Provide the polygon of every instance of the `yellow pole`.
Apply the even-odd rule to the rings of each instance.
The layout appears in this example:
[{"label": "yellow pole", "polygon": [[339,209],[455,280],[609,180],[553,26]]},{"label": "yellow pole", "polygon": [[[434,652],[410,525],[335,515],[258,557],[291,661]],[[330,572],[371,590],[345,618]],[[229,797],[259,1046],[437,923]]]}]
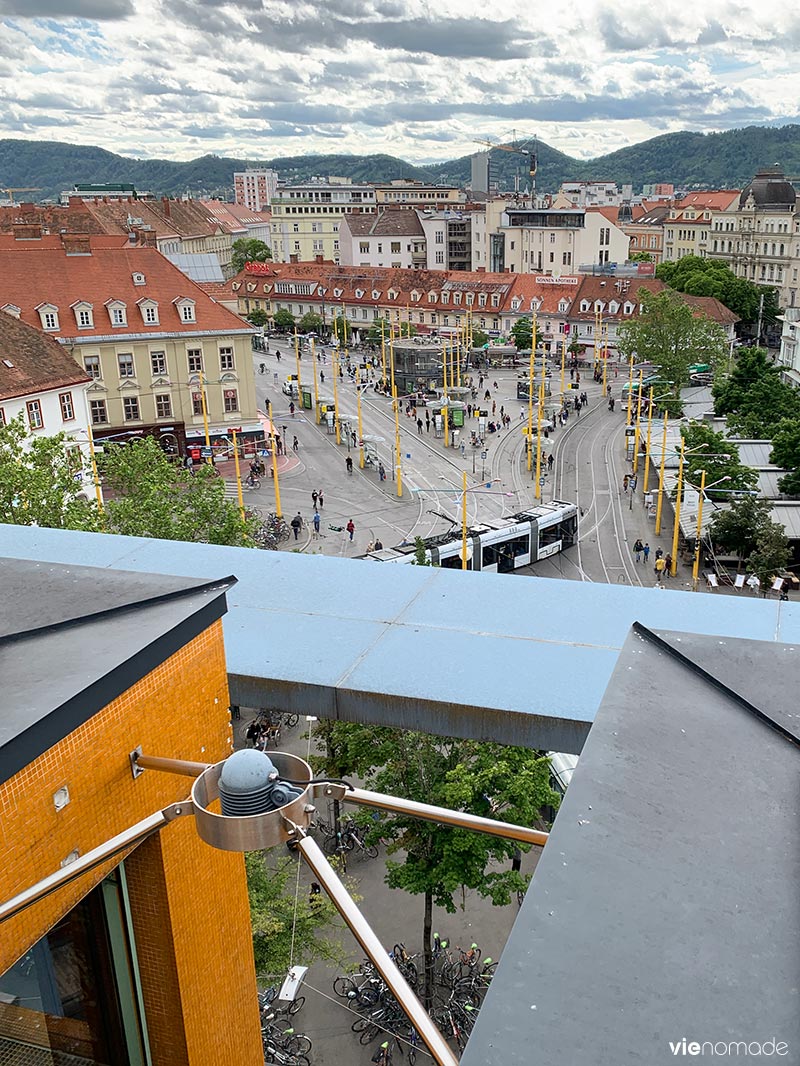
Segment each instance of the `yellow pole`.
[{"label": "yellow pole", "polygon": [[693,567],[693,590],[697,591],[698,584],[699,566],[701,550],[702,521],[706,471],[702,469],[699,495],[695,551]]},{"label": "yellow pole", "polygon": [[241,518],[245,522],[245,512],[241,477],[238,448],[236,431],[232,430],[233,445],[234,451],[235,469],[239,507]]},{"label": "yellow pole", "polygon": [[542,422],[544,403],[544,378],[543,376],[540,386],[538,411],[537,422],[537,445],[536,468],[536,476],[535,497],[538,501],[541,497],[541,487],[540,483],[541,469],[541,436]]},{"label": "yellow pole", "polygon": [[337,445],[341,444],[340,433],[338,398],[338,373],[339,369],[338,350],[336,347],[333,353],[333,383],[334,405],[335,436]]},{"label": "yellow pole", "polygon": [[272,418],[271,402],[267,401],[267,412],[270,423],[271,452],[274,487],[275,491],[275,497],[276,517],[281,518],[282,514],[280,497],[277,458],[277,445],[275,427]]},{"label": "yellow pole", "polygon": [[104,505],[97,464],[91,422],[87,422],[87,430],[90,454],[90,460],[94,485],[98,506],[101,512],[104,512]]},{"label": "yellow pole", "polygon": [[318,380],[316,361],[315,348],[315,343],[312,337],[311,344],[311,354],[314,389],[315,421],[318,425],[320,420],[319,407]]},{"label": "yellow pole", "polygon": [[594,337],[594,366],[596,371],[598,364],[601,350],[602,338],[602,316],[598,308],[595,312]]},{"label": "yellow pole", "polygon": [[399,415],[399,403],[397,398],[396,389],[393,389],[393,407],[395,418],[395,425],[396,437],[395,441],[396,459],[396,472],[397,496],[402,498],[401,449]]},{"label": "yellow pole", "polygon": [[668,419],[666,411],[663,418],[662,452],[661,456],[657,506],[655,525],[655,531],[656,535],[660,535],[661,529],[661,524],[663,493],[666,453],[667,437]]},{"label": "yellow pole", "polygon": [[681,441],[676,501],[675,506],[675,514],[672,549],[672,564],[670,570],[671,575],[675,576],[677,568],[677,554],[679,539],[680,518],[682,489],[683,485],[683,474],[685,441],[682,436]]},{"label": "yellow pole", "polygon": [[602,356],[603,364],[602,394],[605,399],[607,392],[607,377],[608,355],[608,335],[607,328],[606,326],[603,338]]},{"label": "yellow pole", "polygon": [[632,399],[633,391],[632,393],[633,375],[633,355],[631,355],[630,360],[628,392],[628,401],[626,425],[631,425],[632,407]]},{"label": "yellow pole", "polygon": [[385,333],[384,331],[385,323],[384,319],[381,319],[381,349],[382,371],[382,387],[385,392],[386,386],[386,356]]},{"label": "yellow pole", "polygon": [[390,381],[391,391],[393,398],[396,394],[395,381],[394,339],[394,324],[390,322],[390,336],[389,340],[390,352]]},{"label": "yellow pole", "polygon": [[639,371],[639,385],[637,399],[637,407],[636,422],[634,438],[634,444],[633,465],[632,470],[635,475],[638,469],[638,459],[640,435],[641,403],[642,398],[643,370]]},{"label": "yellow pole", "polygon": [[[202,371],[198,374],[201,391],[201,404],[204,427],[206,448],[211,449],[207,407],[205,394],[204,377]],[[206,456],[206,462],[213,465],[213,455]]]},{"label": "yellow pole", "polygon": [[[448,398],[448,347],[445,341],[443,348],[443,394],[446,401]],[[446,402],[442,407],[444,443],[444,447],[448,448],[449,436],[448,404]]]},{"label": "yellow pole", "polygon": [[651,432],[652,428],[653,400],[653,385],[649,390],[649,396],[646,447],[646,454],[644,464],[644,472],[643,493],[647,493],[648,489],[650,462]]},{"label": "yellow pole", "polygon": [[298,404],[302,409],[301,377],[300,370],[300,356],[299,339],[296,327],[295,328],[294,336],[295,344],[296,367],[297,375],[297,396]]},{"label": "yellow pole", "polygon": [[561,374],[560,387],[560,398],[561,404],[563,407],[564,395],[565,371],[565,365],[567,346],[567,336],[565,335],[562,342]]},{"label": "yellow pole", "polygon": [[362,470],[365,465],[365,460],[363,436],[361,400],[360,377],[358,366],[356,367],[357,413],[357,424],[359,444],[359,466]]},{"label": "yellow pole", "polygon": [[526,444],[527,460],[527,470],[531,472],[532,466],[533,434],[533,388],[535,369],[535,347],[532,334],[532,343],[529,364],[529,378],[528,383],[529,389],[527,440]]},{"label": "yellow pole", "polygon": [[462,545],[461,556],[462,570],[468,569],[467,562],[467,474],[465,469],[463,472],[462,503]]}]

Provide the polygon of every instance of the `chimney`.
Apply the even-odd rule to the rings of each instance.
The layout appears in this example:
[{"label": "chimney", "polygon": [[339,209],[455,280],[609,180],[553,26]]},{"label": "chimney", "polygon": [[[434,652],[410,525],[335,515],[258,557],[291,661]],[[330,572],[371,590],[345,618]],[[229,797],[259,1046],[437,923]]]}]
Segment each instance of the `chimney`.
[{"label": "chimney", "polygon": [[39,240],[42,236],[42,227],[37,223],[14,223],[12,228],[15,240],[19,241],[26,240]]},{"label": "chimney", "polygon": [[164,214],[167,219],[171,218],[171,213],[170,202],[167,197],[162,198],[162,203]]},{"label": "chimney", "polygon": [[141,247],[156,247],[156,233],[151,229],[144,229],[136,226],[131,229],[131,236],[133,236],[136,244]]},{"label": "chimney", "polygon": [[73,209],[82,207],[84,203],[83,199],[79,196],[75,195],[70,195],[68,199],[68,207]]},{"label": "chimney", "polygon": [[31,216],[37,214],[37,208],[35,204],[31,202],[23,202],[18,206],[19,213],[23,216]]},{"label": "chimney", "polygon": [[86,234],[68,233],[61,233],[61,241],[67,256],[87,255],[91,255],[90,237]]}]

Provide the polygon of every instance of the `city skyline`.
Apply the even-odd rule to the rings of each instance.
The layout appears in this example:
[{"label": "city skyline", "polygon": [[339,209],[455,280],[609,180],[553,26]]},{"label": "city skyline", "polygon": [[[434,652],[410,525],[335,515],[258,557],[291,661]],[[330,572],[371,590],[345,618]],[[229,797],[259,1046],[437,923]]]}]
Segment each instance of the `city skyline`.
[{"label": "city skyline", "polygon": [[678,129],[708,132],[750,125],[782,125],[799,119],[800,75],[794,56],[800,36],[800,15],[776,4],[711,0],[699,14],[669,0],[658,9],[633,0],[620,16],[599,0],[589,0],[544,22],[519,2],[498,10],[446,0],[434,12],[420,0],[339,1],[330,8],[316,0],[290,6],[282,0],[249,0],[236,7],[195,0],[0,0],[0,136],[94,144],[129,156],[189,159],[211,152],[242,158],[265,158],[313,153],[390,153],[414,162],[445,160],[479,150],[476,139],[507,140],[515,127],[520,140],[535,136],[569,155],[586,159]]}]

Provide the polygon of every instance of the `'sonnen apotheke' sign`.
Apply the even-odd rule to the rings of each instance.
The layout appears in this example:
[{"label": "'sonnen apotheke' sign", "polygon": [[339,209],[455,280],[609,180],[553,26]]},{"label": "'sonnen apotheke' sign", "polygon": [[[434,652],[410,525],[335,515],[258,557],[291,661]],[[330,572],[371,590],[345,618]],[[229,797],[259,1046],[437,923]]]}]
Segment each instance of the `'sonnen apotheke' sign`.
[{"label": "'sonnen apotheke' sign", "polygon": [[555,285],[570,285],[577,286],[579,282],[579,278],[571,276],[562,276],[558,277],[548,276],[535,276],[535,280],[536,284]]}]

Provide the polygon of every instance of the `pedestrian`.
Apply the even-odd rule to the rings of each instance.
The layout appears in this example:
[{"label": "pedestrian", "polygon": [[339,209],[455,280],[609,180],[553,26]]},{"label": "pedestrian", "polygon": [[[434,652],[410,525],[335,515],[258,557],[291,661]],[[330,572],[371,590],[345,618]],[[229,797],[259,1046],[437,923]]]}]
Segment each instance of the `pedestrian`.
[{"label": "pedestrian", "polygon": [[664,568],[665,577],[670,578],[672,571],[672,558],[671,553],[667,553],[667,554],[664,558],[665,567]]},{"label": "pedestrian", "polygon": [[367,545],[366,548],[366,554],[370,554],[375,550],[374,547],[374,542],[370,540]]},{"label": "pedestrian", "polygon": [[623,490],[626,495],[628,491],[629,481],[629,475],[626,474],[623,479]]},{"label": "pedestrian", "polygon": [[492,415],[494,418],[494,416],[496,412],[496,401],[492,401]]},{"label": "pedestrian", "polygon": [[346,525],[346,529],[349,535],[349,539],[352,543],[354,535],[355,526],[351,517]]},{"label": "pedestrian", "polygon": [[353,468],[353,463],[352,458],[348,455],[345,461],[347,473],[352,476]]},{"label": "pedestrian", "polygon": [[299,534],[302,527],[302,518],[299,511],[293,519],[292,519],[290,524],[294,534],[294,538],[297,542],[299,538]]},{"label": "pedestrian", "polygon": [[299,449],[299,443],[298,439],[295,435],[293,438],[293,445],[292,445],[294,453],[298,453]]},{"label": "pedestrian", "polygon": [[650,550],[651,550],[648,542],[645,542],[642,549],[643,559],[645,564],[647,564],[649,558]]},{"label": "pedestrian", "polygon": [[386,473],[385,468],[382,462],[379,462],[378,468],[379,478],[381,482],[385,481],[386,477]]},{"label": "pedestrian", "polygon": [[321,518],[319,512],[315,510],[313,518],[313,522],[314,536],[316,540],[319,536],[320,530],[320,526]]},{"label": "pedestrian", "polygon": [[484,400],[488,400],[487,401],[491,399],[491,394],[489,390],[487,389],[484,394]]},{"label": "pedestrian", "polygon": [[426,432],[430,433],[430,429],[431,421],[430,416],[427,410],[426,411]]},{"label": "pedestrian", "polygon": [[282,362],[281,361],[281,355],[280,351],[276,349],[276,358],[278,363]]},{"label": "pedestrian", "polygon": [[290,414],[292,418],[294,418],[295,410],[295,406],[293,402],[294,401],[290,401],[289,408]]},{"label": "pedestrian", "polygon": [[496,392],[498,388],[498,383],[496,381],[493,383],[493,387]]},{"label": "pedestrian", "polygon": [[551,453],[548,457],[548,470],[552,470],[554,463],[554,455]]},{"label": "pedestrian", "polygon": [[663,555],[663,551],[660,547],[656,549],[655,554],[655,558],[656,560],[660,559]]},{"label": "pedestrian", "polygon": [[644,546],[640,538],[637,538],[633,546],[633,548],[635,555],[635,559],[636,563],[641,563],[641,557]]},{"label": "pedestrian", "polygon": [[658,557],[655,562],[654,571],[656,575],[656,579],[659,584],[661,583],[664,574],[665,566],[665,561],[663,557]]},{"label": "pedestrian", "polygon": [[357,434],[355,430],[351,432],[351,437],[353,448],[357,447]]},{"label": "pedestrian", "polygon": [[320,370],[320,383],[324,385],[325,378],[324,371]]},{"label": "pedestrian", "polygon": [[379,551],[383,550],[383,545],[379,538],[376,538],[374,546],[374,551]]},{"label": "pedestrian", "polygon": [[417,423],[418,435],[422,436],[422,431],[423,423],[421,418],[417,418]]},{"label": "pedestrian", "polygon": [[311,494],[313,506],[316,511],[317,506],[318,494],[317,490],[313,490]]},{"label": "pedestrian", "polygon": [[318,494],[318,505],[320,510],[322,510],[324,506],[324,502],[323,491],[319,489]]}]

